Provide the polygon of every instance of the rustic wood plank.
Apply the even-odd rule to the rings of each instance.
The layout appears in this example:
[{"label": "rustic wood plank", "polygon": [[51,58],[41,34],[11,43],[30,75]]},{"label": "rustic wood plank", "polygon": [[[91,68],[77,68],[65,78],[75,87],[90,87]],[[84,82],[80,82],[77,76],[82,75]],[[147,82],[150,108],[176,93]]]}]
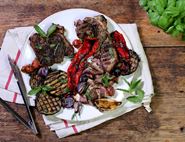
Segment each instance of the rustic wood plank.
[{"label": "rustic wood plank", "polygon": [[180,39],[173,38],[169,35],[166,34],[158,28],[151,25],[148,20],[147,15],[143,9],[139,5],[137,0],[118,0],[114,1],[110,0],[93,0],[95,1],[87,0],[71,0],[65,1],[61,0],[53,1],[31,1],[19,0],[15,2],[10,0],[1,0],[0,3],[0,43],[1,45],[6,30],[12,28],[20,26],[31,26],[45,18],[50,15],[58,11],[70,8],[87,8],[95,10],[103,13],[110,17],[114,20],[119,23],[137,23],[140,32],[142,43],[143,41],[144,46],[160,46],[158,47],[165,46],[185,46],[185,42],[178,40]]},{"label": "rustic wood plank", "polygon": [[[184,94],[185,90],[185,74],[184,76],[185,68],[185,64],[184,60],[185,48],[147,48],[146,53],[148,57],[154,81],[156,93],[152,100],[152,106],[153,112],[149,115],[142,107],[136,110],[113,120],[107,122],[96,127],[81,133],[77,135],[68,137],[61,140],[58,139],[54,133],[49,131],[48,127],[44,125],[41,115],[35,111],[36,122],[39,127],[41,131],[41,136],[37,137],[31,134],[32,133],[14,120],[9,113],[8,113],[0,106],[1,115],[0,116],[0,140],[3,142],[9,141],[20,142],[43,142],[55,141],[74,142],[78,141],[85,142],[87,141],[92,142],[100,142],[104,141],[109,142],[113,141],[120,142],[128,141],[131,142],[156,142],[160,141],[169,142],[183,142],[185,135],[184,126],[185,128],[185,110],[184,112],[185,104],[185,98]],[[24,115],[24,111],[23,106],[17,106],[13,103],[13,107]]]}]

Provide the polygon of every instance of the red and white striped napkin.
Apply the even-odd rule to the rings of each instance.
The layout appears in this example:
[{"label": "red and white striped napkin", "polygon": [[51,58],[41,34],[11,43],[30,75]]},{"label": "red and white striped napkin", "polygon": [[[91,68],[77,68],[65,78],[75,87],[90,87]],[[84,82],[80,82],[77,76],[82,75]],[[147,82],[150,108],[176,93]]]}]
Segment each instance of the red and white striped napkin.
[{"label": "red and white striped napkin", "polygon": [[[125,105],[124,109],[119,109],[109,114],[103,116],[97,119],[90,121],[74,122],[60,119],[54,116],[55,115],[49,116],[43,116],[43,121],[44,119],[45,124],[49,126],[51,131],[55,131],[58,137],[61,138],[83,131],[96,126],[104,122],[117,117],[137,108],[141,106],[145,107],[147,111],[151,112],[150,104],[152,96],[154,93],[152,81],[150,72],[147,59],[142,46],[137,29],[137,24],[120,24],[120,26],[126,34],[131,43],[133,48],[139,55],[141,59],[142,65],[141,74],[141,78],[144,82],[143,88],[145,92],[145,96],[141,104],[131,104]],[[19,66],[19,62],[23,63],[21,56],[21,52],[24,47],[25,42],[28,37],[29,33],[33,30],[33,27],[18,27],[20,28],[11,29],[6,32],[4,40],[0,51],[0,55],[1,59],[0,62],[0,97],[5,100],[11,102],[22,104],[23,102],[22,98],[20,94],[19,90],[12,71],[8,62],[7,54],[16,61]],[[34,106],[34,97],[29,97],[30,105]]]}]

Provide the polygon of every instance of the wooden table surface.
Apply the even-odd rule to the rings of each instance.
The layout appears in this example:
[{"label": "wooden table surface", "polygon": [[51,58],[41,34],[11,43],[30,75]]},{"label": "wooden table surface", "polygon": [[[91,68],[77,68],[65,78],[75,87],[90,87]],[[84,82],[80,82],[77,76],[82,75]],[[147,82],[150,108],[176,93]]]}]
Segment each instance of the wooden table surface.
[{"label": "wooden table surface", "polygon": [[[10,114],[6,112],[2,106],[0,106],[0,142],[48,142],[52,141],[59,142],[59,141],[66,142],[140,142],[185,142],[185,42],[181,41],[166,34],[161,30],[151,25],[148,20],[147,15],[143,9],[138,4],[138,0],[68,0],[52,0],[48,1],[44,0],[0,0],[0,46],[6,31],[7,30],[15,27],[24,26],[31,26],[47,17],[48,16],[54,13],[65,9],[74,8],[86,8],[95,10],[101,12],[110,17],[118,23],[137,23],[142,42],[148,58],[153,80],[156,95],[153,97],[151,106],[153,110],[150,114],[146,112],[144,108],[140,108],[120,117],[100,125],[77,135],[70,136],[59,140],[54,133],[49,131],[48,127],[45,126],[40,114],[35,111],[37,125],[39,126],[41,132],[41,136],[37,137],[31,134],[30,131],[25,128],[16,121]],[[16,110],[24,115],[24,110],[23,106],[12,104],[12,105]]]}]

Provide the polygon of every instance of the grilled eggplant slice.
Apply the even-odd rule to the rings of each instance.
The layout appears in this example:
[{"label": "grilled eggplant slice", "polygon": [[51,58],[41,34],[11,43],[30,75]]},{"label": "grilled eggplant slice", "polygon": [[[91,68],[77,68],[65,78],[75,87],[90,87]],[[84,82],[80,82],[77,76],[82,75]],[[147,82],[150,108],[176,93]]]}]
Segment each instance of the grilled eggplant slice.
[{"label": "grilled eggplant slice", "polygon": [[44,85],[52,87],[52,89],[49,93],[54,96],[61,96],[67,93],[68,89],[67,88],[67,76],[66,72],[58,70],[54,71],[53,71],[49,73],[45,79],[44,84]]},{"label": "grilled eggplant slice", "polygon": [[60,111],[62,106],[62,103],[60,98],[58,97],[54,97],[47,94],[43,92],[39,94],[38,94],[35,101],[36,107],[37,109],[41,114],[50,115],[54,114]]},{"label": "grilled eggplant slice", "polygon": [[131,73],[135,72],[138,67],[140,60],[140,59],[138,55],[135,51],[131,50],[129,50],[130,60],[129,59],[130,69],[130,73]]}]

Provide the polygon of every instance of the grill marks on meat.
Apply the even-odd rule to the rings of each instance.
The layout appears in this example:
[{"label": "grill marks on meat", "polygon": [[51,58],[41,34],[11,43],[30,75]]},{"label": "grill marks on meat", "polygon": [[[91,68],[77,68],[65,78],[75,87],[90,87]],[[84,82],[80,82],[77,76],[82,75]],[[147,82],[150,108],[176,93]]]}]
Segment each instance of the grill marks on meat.
[{"label": "grill marks on meat", "polygon": [[106,40],[108,34],[107,27],[107,22],[106,18],[102,15],[98,15],[100,16],[91,17],[87,17],[83,19],[85,20],[79,20],[76,22],[75,23],[77,36],[81,39],[83,39],[87,37],[93,37],[91,36],[98,38],[100,43],[101,43],[105,40]]},{"label": "grill marks on meat", "polygon": [[29,38],[31,47],[32,47],[38,59],[43,66],[50,66],[54,64],[55,63],[59,63],[63,61],[64,54],[66,56],[74,55],[74,50],[72,46],[69,42],[64,35],[64,27],[59,25],[57,25],[57,29],[56,30],[50,37],[46,38],[41,37],[40,35],[36,33]]},{"label": "grill marks on meat", "polygon": [[67,87],[67,74],[65,72],[57,70],[58,71],[54,71],[50,73],[49,73],[44,82],[44,85],[52,87],[52,89],[49,93],[54,96],[63,96],[61,95],[66,94],[65,90]]},{"label": "grill marks on meat", "polygon": [[90,66],[86,69],[86,71],[88,70],[94,74],[102,74],[106,72],[110,72],[114,67],[118,61],[118,58],[116,50],[114,49],[111,43],[107,42],[105,43],[101,46],[100,50],[97,54],[96,53],[94,57],[88,65]]},{"label": "grill marks on meat", "polygon": [[102,45],[101,50],[101,58],[100,58],[104,72],[110,72],[118,61],[118,57],[115,49],[113,48],[111,43],[107,42],[106,42]]}]

